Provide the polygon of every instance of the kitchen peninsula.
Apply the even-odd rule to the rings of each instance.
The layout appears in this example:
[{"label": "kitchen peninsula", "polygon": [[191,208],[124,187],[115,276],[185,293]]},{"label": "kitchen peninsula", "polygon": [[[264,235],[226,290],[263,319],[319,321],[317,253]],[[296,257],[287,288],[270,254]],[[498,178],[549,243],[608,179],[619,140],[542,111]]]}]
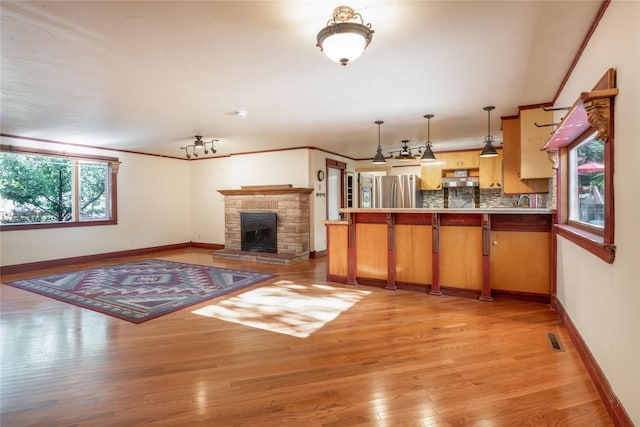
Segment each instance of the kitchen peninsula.
[{"label": "kitchen peninsula", "polygon": [[342,210],[344,221],[326,221],[327,236],[328,280],[355,285],[360,284],[396,289],[408,289],[438,295],[443,294],[476,297],[483,301],[492,301],[494,296],[500,296],[549,303],[551,291],[551,228],[555,220],[555,210],[530,208],[458,209],[392,209],[348,208]]}]

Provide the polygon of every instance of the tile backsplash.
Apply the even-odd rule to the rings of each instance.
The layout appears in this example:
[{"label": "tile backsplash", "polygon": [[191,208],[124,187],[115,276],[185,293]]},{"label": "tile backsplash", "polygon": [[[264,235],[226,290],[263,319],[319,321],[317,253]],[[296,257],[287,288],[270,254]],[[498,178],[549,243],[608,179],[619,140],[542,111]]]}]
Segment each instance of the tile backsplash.
[{"label": "tile backsplash", "polygon": [[[486,209],[491,208],[507,208],[516,207],[520,194],[503,194],[502,189],[481,189],[475,188],[475,191],[479,191],[480,208]],[[432,191],[423,191],[423,208],[444,208],[444,190],[434,190]],[[532,199],[532,205],[541,208],[555,208],[554,188],[550,193],[529,194]]]}]

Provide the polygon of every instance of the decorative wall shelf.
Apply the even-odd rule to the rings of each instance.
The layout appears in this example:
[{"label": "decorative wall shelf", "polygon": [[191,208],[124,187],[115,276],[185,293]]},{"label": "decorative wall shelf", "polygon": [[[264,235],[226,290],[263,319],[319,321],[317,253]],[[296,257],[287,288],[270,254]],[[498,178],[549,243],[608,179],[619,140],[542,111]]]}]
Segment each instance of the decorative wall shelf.
[{"label": "decorative wall shelf", "polygon": [[612,118],[612,113],[613,99],[618,93],[618,89],[614,87],[603,89],[595,89],[589,92],[583,92],[576,101],[557,129],[552,135],[548,142],[543,146],[543,150],[557,149],[568,145],[587,132],[597,132],[597,138],[606,143],[609,139],[610,135],[610,131],[613,127],[611,122]]}]

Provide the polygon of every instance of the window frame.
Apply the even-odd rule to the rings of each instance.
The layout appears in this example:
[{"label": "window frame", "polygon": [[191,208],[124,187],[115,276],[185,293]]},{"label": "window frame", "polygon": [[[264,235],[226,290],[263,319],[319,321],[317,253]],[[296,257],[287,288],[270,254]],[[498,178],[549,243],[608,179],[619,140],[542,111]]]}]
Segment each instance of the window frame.
[{"label": "window frame", "polygon": [[[0,231],[10,231],[40,229],[65,228],[110,225],[115,225],[118,223],[117,208],[117,176],[120,163],[119,158],[104,156],[79,154],[46,150],[30,147],[22,147],[2,144],[0,147],[1,152],[62,158],[108,163],[109,172],[108,177],[110,183],[109,188],[109,197],[108,202],[110,205],[110,217],[107,219],[84,220],[80,218],[79,213],[75,214],[71,221],[16,224],[0,224]],[[72,187],[74,202],[79,197],[78,180],[78,172],[77,163],[74,162],[73,172],[74,174],[74,183]]]},{"label": "window frame", "polygon": [[[558,223],[554,226],[555,233],[574,243],[608,263],[613,263],[615,258],[615,214],[613,176],[614,172],[614,99],[618,92],[615,86],[615,70],[610,68],[591,91],[582,93],[550,140],[543,149],[557,148],[559,155],[558,162],[557,189]],[[595,133],[604,143],[604,163],[605,167],[604,184],[604,228],[591,227],[579,222],[569,220],[569,150]],[[582,132],[576,133],[576,129],[587,129]]]}]

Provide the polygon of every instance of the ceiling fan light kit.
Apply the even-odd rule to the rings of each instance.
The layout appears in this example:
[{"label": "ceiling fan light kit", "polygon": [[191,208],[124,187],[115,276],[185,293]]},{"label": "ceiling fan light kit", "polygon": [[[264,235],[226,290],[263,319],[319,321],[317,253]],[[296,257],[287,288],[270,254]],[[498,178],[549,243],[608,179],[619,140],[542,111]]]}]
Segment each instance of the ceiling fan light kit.
[{"label": "ceiling fan light kit", "polygon": [[[404,161],[410,160],[414,160],[415,158],[412,153],[412,150],[417,148],[421,150],[421,147],[408,147],[409,140],[401,140],[401,149],[399,150],[389,152],[390,156],[395,152],[399,153],[395,156],[393,156],[394,159]],[[422,154],[421,152],[420,150],[420,154]]]},{"label": "ceiling fan light kit", "polygon": [[[389,151],[389,156],[395,160],[403,161],[407,161],[419,159],[422,162],[436,161],[436,158],[432,150],[432,144],[430,140],[430,119],[435,116],[432,114],[427,114],[423,116],[428,122],[428,129],[427,140],[425,144],[412,147],[408,146],[410,141],[405,139],[401,141],[401,149]],[[376,156],[373,163],[376,164],[383,164],[385,163],[380,144],[380,137],[379,135]],[[417,156],[413,156],[413,150],[417,150],[418,152]],[[394,153],[398,153],[395,156]]]},{"label": "ceiling fan light kit", "polygon": [[[357,59],[364,51],[371,41],[374,32],[371,28],[371,23],[365,25],[362,16],[349,6],[339,6],[334,9],[332,18],[328,21],[326,25],[317,35],[317,45],[325,54],[331,60],[345,66],[349,63]],[[356,21],[359,19],[360,22],[346,22],[349,21]]]}]

